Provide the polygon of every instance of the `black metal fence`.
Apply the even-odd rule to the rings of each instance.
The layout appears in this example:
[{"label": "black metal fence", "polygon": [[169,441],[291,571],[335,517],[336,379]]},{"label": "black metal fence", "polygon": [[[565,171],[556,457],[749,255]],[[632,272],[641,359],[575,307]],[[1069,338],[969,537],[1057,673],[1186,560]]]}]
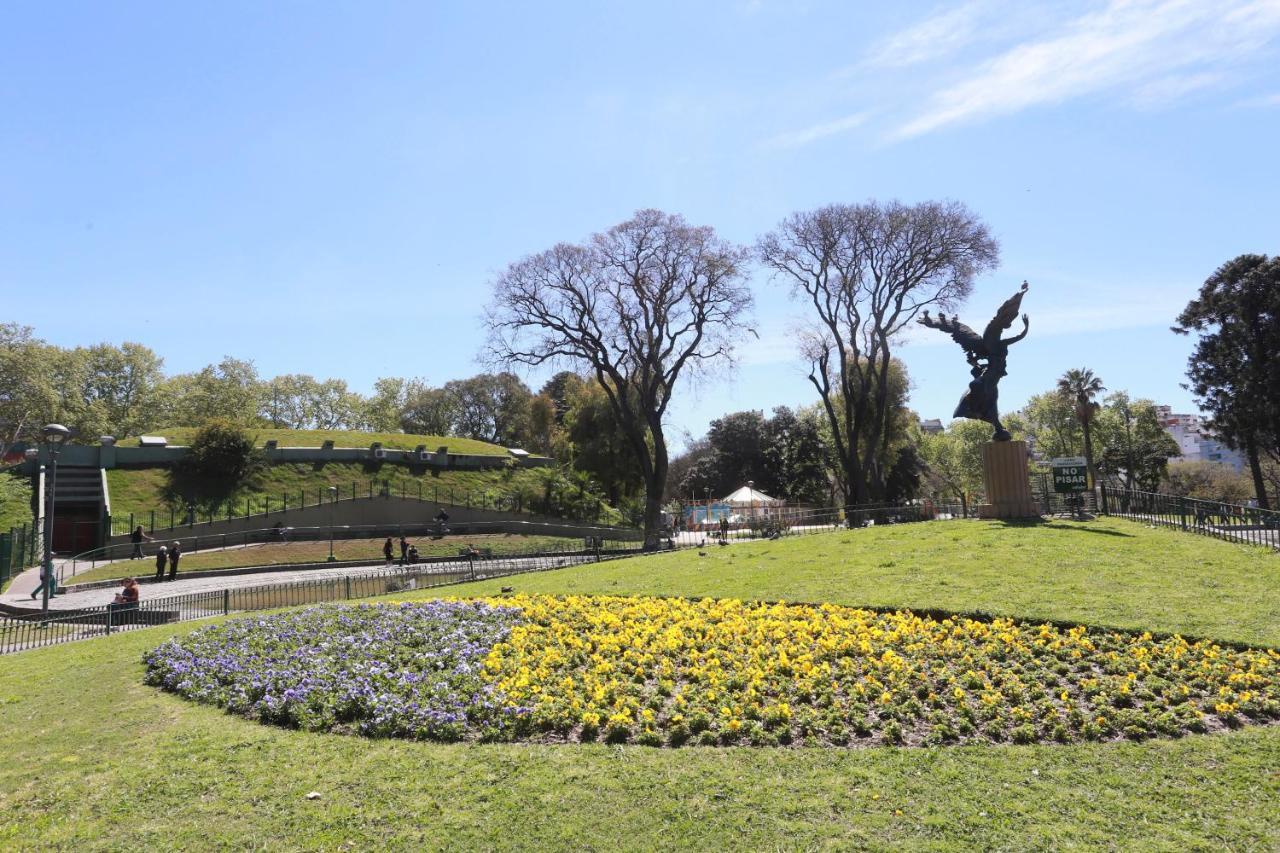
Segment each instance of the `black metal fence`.
[{"label": "black metal fence", "polygon": [[191,498],[185,505],[176,503],[153,509],[112,515],[108,520],[107,535],[120,535],[130,532],[140,525],[149,533],[223,521],[266,516],[343,501],[366,500],[390,497],[456,507],[566,517],[586,514],[588,521],[597,521],[604,512],[604,503],[583,494],[535,494],[530,490],[506,492],[495,489],[467,489],[426,483],[419,478],[379,478],[247,497],[242,500],[209,502],[197,497]]},{"label": "black metal fence", "polygon": [[1257,507],[1135,490],[1117,489],[1103,485],[1099,489],[1101,511],[1106,514],[1124,517],[1225,540],[1262,546],[1280,550],[1280,512]]},{"label": "black metal fence", "polygon": [[237,587],[145,600],[133,605],[112,605],[57,611],[55,615],[42,618],[0,617],[0,655],[151,626],[199,619],[241,611],[251,611],[364,598],[552,569],[639,554],[640,542],[606,548],[601,545],[549,554],[455,558],[451,561],[405,566],[345,574],[335,574],[293,582]]},{"label": "black metal fence", "polygon": [[[253,545],[319,543],[367,540],[370,545],[367,563],[377,560],[381,552],[382,539],[407,537],[465,543],[465,537],[508,533],[518,535],[540,535],[582,539],[589,536],[600,541],[605,549],[624,548],[634,544],[640,535],[623,539],[623,532],[616,528],[576,525],[570,528],[548,523],[517,521],[444,523],[433,522],[293,527],[277,526],[237,532],[154,537],[154,541],[143,541],[140,549],[144,558],[151,559],[160,548],[178,542],[184,558],[202,551],[244,548],[244,559],[239,566],[261,565],[261,561],[255,562]],[[134,553],[134,544],[126,542],[93,549],[74,556],[60,565],[57,576],[60,582],[98,564],[131,559]]]},{"label": "black metal fence", "polygon": [[42,547],[35,525],[23,525],[12,529],[7,533],[0,533],[0,586],[4,585],[13,577],[30,567],[35,566],[40,558]]}]

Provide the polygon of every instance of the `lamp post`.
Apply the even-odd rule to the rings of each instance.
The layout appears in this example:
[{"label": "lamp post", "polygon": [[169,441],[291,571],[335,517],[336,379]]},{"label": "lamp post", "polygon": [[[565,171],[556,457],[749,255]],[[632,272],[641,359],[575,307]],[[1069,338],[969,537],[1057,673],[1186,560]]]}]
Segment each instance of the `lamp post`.
[{"label": "lamp post", "polygon": [[50,449],[50,466],[51,470],[44,530],[44,569],[42,581],[42,611],[47,613],[50,594],[50,588],[54,583],[52,540],[58,455],[60,446],[70,434],[70,430],[61,424],[51,423],[44,427],[43,436]]},{"label": "lamp post", "polygon": [[331,485],[328,489],[330,500],[330,529],[329,533],[330,545],[328,562],[332,562],[336,561],[334,553],[334,518],[337,488]]}]

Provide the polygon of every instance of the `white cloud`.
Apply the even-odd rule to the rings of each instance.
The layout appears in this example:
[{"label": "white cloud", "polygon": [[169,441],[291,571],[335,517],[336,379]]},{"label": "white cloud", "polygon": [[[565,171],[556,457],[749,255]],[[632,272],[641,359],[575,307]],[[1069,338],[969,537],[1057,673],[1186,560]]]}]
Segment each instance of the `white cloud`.
[{"label": "white cloud", "polygon": [[959,123],[1014,113],[1030,107],[1119,89],[1142,101],[1144,88],[1153,96],[1177,97],[1206,85],[1226,67],[1255,57],[1280,31],[1280,0],[1226,0],[1212,3],[1189,0],[1112,0],[1101,10],[1066,21],[1052,35],[1022,42],[987,60],[956,83],[936,93],[926,108],[892,134],[897,139],[913,137]]},{"label": "white cloud", "polygon": [[831,121],[818,124],[800,130],[783,133],[769,139],[762,143],[762,147],[772,149],[785,149],[803,146],[823,138],[852,130],[864,124],[868,117],[868,113],[862,112]]},{"label": "white cloud", "polygon": [[902,67],[936,60],[952,54],[972,41],[977,33],[979,20],[987,4],[984,0],[973,0],[958,7],[939,12],[912,26],[880,41],[871,51],[864,64],[871,67],[890,68]]}]

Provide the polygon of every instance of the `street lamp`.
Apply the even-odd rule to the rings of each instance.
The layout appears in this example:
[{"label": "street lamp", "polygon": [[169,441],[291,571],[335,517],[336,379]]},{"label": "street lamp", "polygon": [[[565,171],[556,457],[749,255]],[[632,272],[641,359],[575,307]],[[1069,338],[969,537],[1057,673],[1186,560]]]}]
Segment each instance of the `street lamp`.
[{"label": "street lamp", "polygon": [[42,612],[47,612],[50,595],[50,587],[55,584],[53,567],[52,540],[58,455],[60,446],[70,434],[70,430],[61,424],[51,423],[44,427],[43,436],[50,449],[50,461],[51,471],[48,489],[48,501],[45,520],[44,535],[44,571],[42,581]]},{"label": "street lamp", "polygon": [[336,486],[329,486],[328,490],[330,497],[330,544],[328,562],[332,562],[336,561],[334,553],[334,515],[335,511],[337,490]]}]

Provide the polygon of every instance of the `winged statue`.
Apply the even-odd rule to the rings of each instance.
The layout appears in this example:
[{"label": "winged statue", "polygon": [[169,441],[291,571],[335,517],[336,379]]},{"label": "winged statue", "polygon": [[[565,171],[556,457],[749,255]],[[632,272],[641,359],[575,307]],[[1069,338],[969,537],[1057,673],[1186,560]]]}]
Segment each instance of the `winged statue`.
[{"label": "winged statue", "polygon": [[957,406],[953,416],[985,421],[994,427],[994,441],[1008,441],[1012,437],[1000,422],[998,411],[998,381],[1007,374],[1006,367],[1009,346],[1022,340],[1029,330],[1029,319],[1027,313],[1022,315],[1024,327],[1021,333],[1009,338],[1002,338],[1003,332],[1011,327],[1019,312],[1021,301],[1028,289],[1028,283],[1024,281],[1016,294],[1004,302],[981,336],[954,315],[949,319],[942,313],[935,320],[926,310],[918,320],[922,325],[946,332],[964,349],[973,378]]}]

